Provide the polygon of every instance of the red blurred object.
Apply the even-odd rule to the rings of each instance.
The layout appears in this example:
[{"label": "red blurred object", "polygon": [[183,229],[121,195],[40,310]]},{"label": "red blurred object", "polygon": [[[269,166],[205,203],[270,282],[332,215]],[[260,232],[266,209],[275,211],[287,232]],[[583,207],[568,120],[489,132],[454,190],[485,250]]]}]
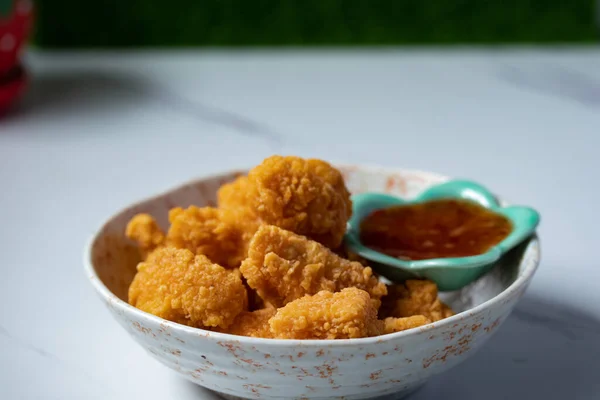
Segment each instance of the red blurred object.
[{"label": "red blurred object", "polygon": [[21,63],[20,58],[22,49],[28,38],[31,31],[33,19],[33,4],[31,0],[0,0],[0,2],[9,2],[8,7],[3,7],[0,11],[0,112],[5,111],[10,105],[24,90],[27,80],[27,74]]},{"label": "red blurred object", "polygon": [[0,78],[0,115],[7,111],[10,106],[22,93],[26,86],[27,80],[27,74],[25,70],[22,66],[19,65],[14,67]]},{"label": "red blurred object", "polygon": [[12,3],[12,8],[7,15],[0,14],[0,76],[6,73],[14,67],[19,62],[19,58],[22,48],[30,34],[33,18],[33,3],[29,0],[14,0]]}]

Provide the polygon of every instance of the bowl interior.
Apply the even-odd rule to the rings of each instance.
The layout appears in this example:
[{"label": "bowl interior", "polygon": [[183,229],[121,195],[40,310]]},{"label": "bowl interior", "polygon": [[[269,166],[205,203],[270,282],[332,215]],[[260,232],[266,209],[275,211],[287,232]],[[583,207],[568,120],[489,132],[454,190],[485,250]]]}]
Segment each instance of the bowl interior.
[{"label": "bowl interior", "polygon": [[[194,181],[134,205],[122,211],[113,217],[103,226],[91,245],[91,259],[93,267],[101,282],[115,295],[123,301],[127,301],[128,288],[135,274],[136,266],[140,259],[135,245],[124,236],[125,227],[130,218],[138,213],[144,212],[154,216],[163,229],[168,228],[168,210],[176,206],[186,207],[190,205],[205,206],[214,206],[216,202],[216,192],[221,185],[235,179],[242,172],[231,172]],[[496,264],[492,270],[474,282],[458,291],[442,293],[441,297],[457,312],[468,310],[496,296],[510,286],[529,265],[522,260],[530,258],[532,262],[537,262],[537,238],[532,238],[504,255]],[[415,197],[421,192],[431,186],[446,181],[445,177],[430,173],[406,170],[392,170],[351,166],[340,166],[348,187],[351,193],[375,192],[388,193],[410,199]]]}]

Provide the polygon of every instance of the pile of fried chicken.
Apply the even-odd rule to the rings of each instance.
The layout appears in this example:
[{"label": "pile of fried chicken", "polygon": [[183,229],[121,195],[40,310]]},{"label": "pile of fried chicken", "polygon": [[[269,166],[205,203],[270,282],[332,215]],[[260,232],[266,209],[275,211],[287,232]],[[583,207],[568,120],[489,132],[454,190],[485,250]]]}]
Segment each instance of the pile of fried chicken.
[{"label": "pile of fried chicken", "polygon": [[324,161],[295,157],[271,156],[244,175],[218,189],[218,207],[173,208],[169,213],[170,226],[165,235],[151,215],[143,214],[134,215],[126,229],[126,235],[138,243],[143,260],[137,267],[137,273],[129,289],[129,303],[139,309],[174,322],[219,332],[245,336],[282,339],[343,339],[375,336],[409,329],[451,316],[453,311],[439,299],[436,285],[431,281],[412,280],[386,287],[363,261],[344,251],[343,239],[352,208],[349,192],[339,171]]}]

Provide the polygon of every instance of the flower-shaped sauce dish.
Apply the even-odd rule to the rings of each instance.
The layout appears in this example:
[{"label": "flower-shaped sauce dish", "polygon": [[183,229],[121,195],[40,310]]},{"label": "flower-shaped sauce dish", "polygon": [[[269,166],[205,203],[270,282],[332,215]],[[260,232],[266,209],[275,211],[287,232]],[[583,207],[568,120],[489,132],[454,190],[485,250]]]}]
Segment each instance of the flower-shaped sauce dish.
[{"label": "flower-shaped sauce dish", "polygon": [[[475,182],[463,180],[451,180],[428,188],[412,199],[405,199],[389,194],[374,192],[361,193],[353,195],[353,213],[345,239],[346,244],[350,251],[369,261],[371,266],[380,274],[393,281],[402,281],[408,278],[425,278],[436,282],[441,291],[452,291],[460,289],[477,279],[490,270],[505,253],[534,234],[540,220],[539,213],[530,207],[518,206],[503,206],[489,190]],[[459,231],[471,230],[472,237],[467,240],[471,244],[485,239],[490,240],[495,232],[485,231],[485,225],[498,229],[498,223],[504,223],[504,232],[500,237],[496,231],[497,243],[490,243],[480,254],[462,254],[456,251],[431,257],[405,257],[380,249],[386,245],[380,246],[366,242],[366,221],[379,212],[379,219],[372,218],[371,228],[380,231],[378,238],[386,230],[395,230],[405,246],[410,241],[428,241],[428,245],[419,242],[420,248],[435,246],[427,237],[406,239],[411,230],[434,228],[434,234],[444,222],[432,221],[423,225],[419,219],[414,216],[417,211],[426,212],[428,203],[432,218],[451,220],[464,226],[455,227],[447,236],[438,236],[442,247],[452,248]],[[388,219],[389,226],[381,226],[382,210],[400,210],[404,215],[399,219]],[[473,222],[467,219],[478,212],[487,220],[479,221],[478,230],[473,230]],[[467,211],[449,209],[452,204],[467,207]],[[442,201],[449,201],[444,210]],[[413,211],[407,211],[412,205]]]}]

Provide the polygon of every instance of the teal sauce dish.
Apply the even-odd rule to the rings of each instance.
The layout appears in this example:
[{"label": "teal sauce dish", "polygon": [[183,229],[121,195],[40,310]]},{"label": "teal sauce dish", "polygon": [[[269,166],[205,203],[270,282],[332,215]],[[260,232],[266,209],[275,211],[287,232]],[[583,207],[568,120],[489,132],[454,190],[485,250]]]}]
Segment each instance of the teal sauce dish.
[{"label": "teal sauce dish", "polygon": [[[371,192],[352,195],[353,213],[345,238],[345,243],[351,251],[368,260],[373,269],[390,280],[398,282],[412,278],[423,278],[431,280],[437,284],[440,291],[452,291],[460,289],[482,276],[492,268],[502,255],[529,237],[535,232],[540,220],[539,213],[532,208],[519,206],[501,206],[494,195],[484,187],[474,182],[462,180],[453,180],[430,187],[413,199],[408,200],[388,194]],[[448,198],[473,201],[484,207],[509,219],[512,224],[512,231],[505,239],[482,254],[473,256],[454,258],[437,258],[422,260],[402,260],[379,252],[363,245],[360,239],[360,227],[362,220],[378,209]]]}]

